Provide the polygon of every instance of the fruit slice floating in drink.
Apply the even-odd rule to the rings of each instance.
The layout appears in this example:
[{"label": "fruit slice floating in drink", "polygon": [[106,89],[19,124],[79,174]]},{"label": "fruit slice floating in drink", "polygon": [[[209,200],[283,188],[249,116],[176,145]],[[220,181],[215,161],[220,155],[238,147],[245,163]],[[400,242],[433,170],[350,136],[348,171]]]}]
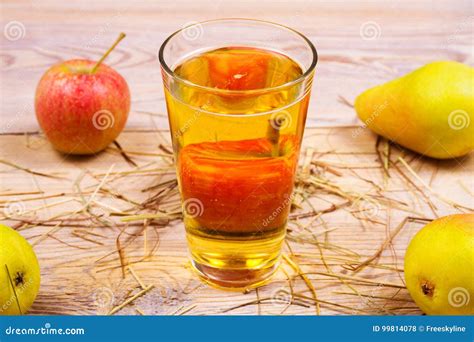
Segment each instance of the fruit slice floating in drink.
[{"label": "fruit slice floating in drink", "polygon": [[250,233],[259,234],[272,229],[281,229],[285,224],[289,209],[293,183],[293,177],[296,161],[296,142],[293,136],[280,137],[279,153],[277,157],[272,156],[273,147],[269,140],[265,138],[237,141],[227,141],[193,144],[187,146],[181,151],[178,164],[182,195],[184,201],[193,199],[198,201],[202,206],[200,215],[189,219],[187,223],[209,234],[227,233],[237,236]]}]

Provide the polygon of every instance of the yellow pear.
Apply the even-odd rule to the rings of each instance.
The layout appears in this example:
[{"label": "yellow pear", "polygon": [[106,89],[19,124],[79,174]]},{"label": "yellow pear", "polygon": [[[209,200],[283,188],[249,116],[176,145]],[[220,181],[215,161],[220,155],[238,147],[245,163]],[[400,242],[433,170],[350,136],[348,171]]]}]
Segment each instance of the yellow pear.
[{"label": "yellow pear", "polygon": [[406,251],[404,268],[406,285],[413,299],[423,312],[432,315],[474,315],[474,214],[458,214],[443,217],[435,220],[423,227],[415,236],[410,243]]},{"label": "yellow pear", "polygon": [[34,302],[40,286],[40,271],[38,261],[31,245],[18,232],[7,226],[0,224],[0,315],[17,315],[26,313]]},{"label": "yellow pear", "polygon": [[421,154],[435,158],[444,159],[462,156],[474,149],[474,68],[460,63],[449,61],[441,61],[428,64],[404,76],[367,90],[358,96],[355,102],[355,108],[359,117],[371,130],[384,137]]}]

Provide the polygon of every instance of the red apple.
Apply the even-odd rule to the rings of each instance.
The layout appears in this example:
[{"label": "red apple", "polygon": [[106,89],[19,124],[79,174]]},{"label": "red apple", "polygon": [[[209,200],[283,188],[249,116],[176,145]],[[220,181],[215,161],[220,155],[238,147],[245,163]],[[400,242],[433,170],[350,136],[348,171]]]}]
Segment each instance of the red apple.
[{"label": "red apple", "polygon": [[112,49],[126,36],[122,34],[116,42],[98,62],[80,59],[75,59],[59,63],[51,67],[42,77],[37,87],[35,102],[36,114],[39,124],[49,140],[58,151],[69,154],[91,154],[99,152],[108,146],[121,132],[125,126],[130,108],[130,94],[128,86],[124,78],[117,71],[102,63]]}]

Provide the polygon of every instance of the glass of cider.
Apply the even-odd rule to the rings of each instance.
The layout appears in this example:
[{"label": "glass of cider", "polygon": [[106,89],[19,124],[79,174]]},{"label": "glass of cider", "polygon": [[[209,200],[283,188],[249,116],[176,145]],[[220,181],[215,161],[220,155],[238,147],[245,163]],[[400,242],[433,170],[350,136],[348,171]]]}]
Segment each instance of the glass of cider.
[{"label": "glass of cider", "polygon": [[223,19],[192,24],[172,34],[161,46],[159,53],[179,187],[182,200],[184,221],[192,265],[201,279],[215,287],[240,290],[259,286],[265,283],[278,267],[291,203],[295,175],[305,123],[317,54],[314,46],[305,36],[285,26],[263,21],[242,19]]}]

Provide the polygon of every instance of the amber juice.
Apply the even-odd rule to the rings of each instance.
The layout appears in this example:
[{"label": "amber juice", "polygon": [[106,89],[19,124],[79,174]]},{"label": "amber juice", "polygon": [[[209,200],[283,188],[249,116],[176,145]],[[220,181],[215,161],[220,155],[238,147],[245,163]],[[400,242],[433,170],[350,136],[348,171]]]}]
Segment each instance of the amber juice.
[{"label": "amber juice", "polygon": [[291,84],[302,75],[302,69],[295,61],[278,52],[246,47],[227,47],[204,52],[190,57],[175,66],[174,73],[181,81],[169,84],[165,91],[177,168],[178,180],[183,203],[184,220],[192,263],[202,278],[214,286],[240,289],[259,285],[266,281],[276,268],[285,234],[285,228],[290,207],[295,172],[309,98],[309,90],[302,93],[300,83]]}]

